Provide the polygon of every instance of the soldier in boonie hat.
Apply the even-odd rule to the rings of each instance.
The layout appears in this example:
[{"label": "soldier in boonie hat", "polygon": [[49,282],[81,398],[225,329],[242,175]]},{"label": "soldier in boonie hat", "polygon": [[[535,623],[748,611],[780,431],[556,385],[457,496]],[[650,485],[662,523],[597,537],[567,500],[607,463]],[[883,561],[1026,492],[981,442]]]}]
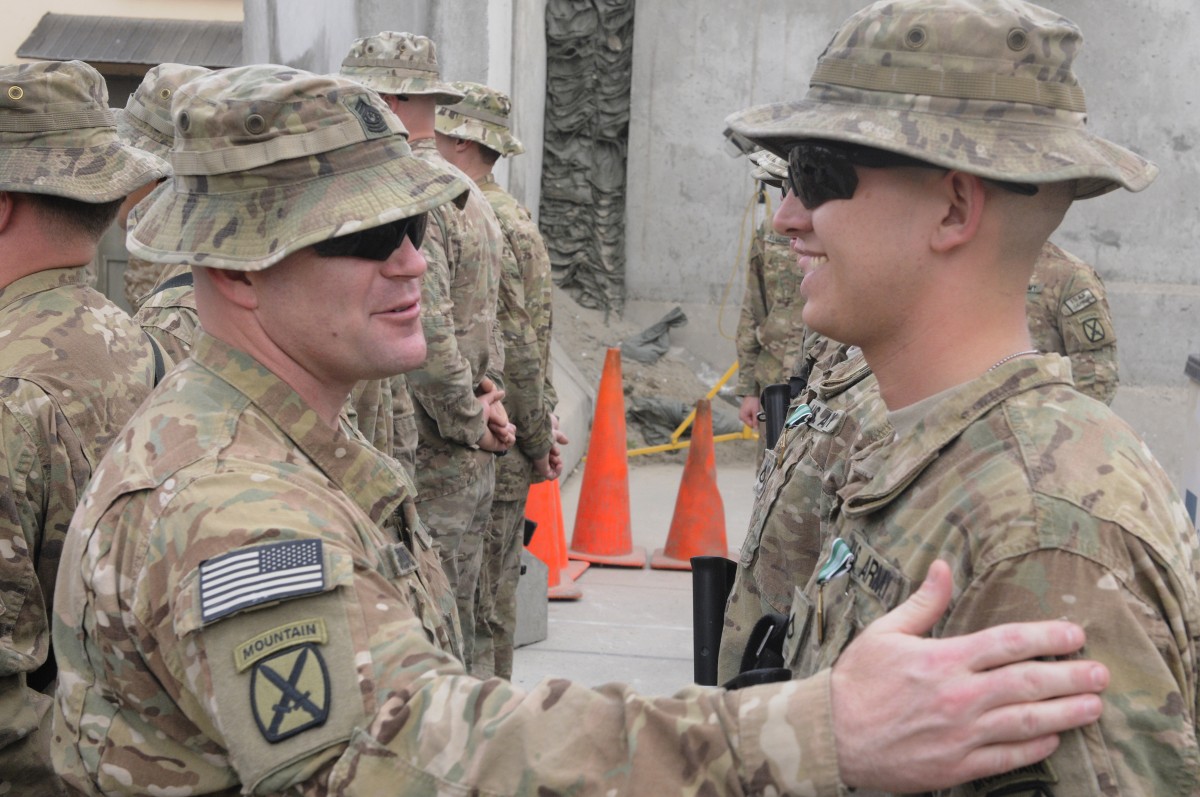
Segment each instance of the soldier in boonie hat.
[{"label": "soldier in boonie hat", "polygon": [[135,92],[129,96],[125,108],[116,111],[117,130],[123,140],[129,144],[156,155],[164,159],[168,159],[174,140],[174,120],[171,113],[172,101],[177,90],[186,82],[200,76],[210,74],[212,70],[204,67],[173,63],[164,63],[150,69]]},{"label": "soldier in boonie hat", "polygon": [[725,122],[732,132],[785,156],[789,143],[801,139],[824,139],[850,142],[906,155],[926,162],[990,178],[1031,184],[1077,180],[1075,198],[1093,197],[1122,186],[1136,192],[1150,185],[1158,168],[1136,154],[1086,131],[1085,95],[1071,68],[1083,41],[1078,27],[1057,13],[1019,0],[909,0],[872,4],[846,21],[820,57],[805,99],[753,107],[731,115]]},{"label": "soldier in boonie hat", "polygon": [[422,213],[461,195],[468,187],[457,176],[412,157],[404,127],[376,93],[343,78],[321,76],[276,66],[261,65],[222,70],[188,82],[176,92],[172,107],[175,124],[175,147],[171,153],[172,189],[160,191],[132,212],[129,248],[136,255],[158,263],[186,263],[224,269],[250,271],[266,269],[293,252],[313,243]]},{"label": "soldier in boonie hat", "polygon": [[133,189],[164,175],[166,167],[161,159],[123,143],[117,135],[114,112],[109,108],[106,83],[96,70],[82,61],[21,63],[0,68],[0,190],[55,195],[86,202],[108,202],[129,194]]},{"label": "soldier in boonie hat", "polygon": [[511,130],[511,103],[507,94],[478,83],[456,82],[451,86],[463,94],[463,99],[455,105],[444,105],[438,108],[435,125],[437,132],[459,139],[474,141],[496,152],[502,157],[519,155],[525,151],[524,146]]},{"label": "soldier in boonie hat", "polygon": [[441,80],[434,42],[426,36],[405,32],[385,31],[376,35],[357,39],[342,62],[340,74],[382,94],[407,95],[433,95],[438,104],[454,104],[463,99],[463,93]]},{"label": "soldier in boonie hat", "polygon": [[[128,98],[126,107],[115,111],[118,133],[126,143],[164,159],[168,159],[174,138],[174,123],[171,113],[171,104],[175,91],[188,80],[212,72],[204,67],[172,63],[164,63],[150,69],[134,93]],[[124,293],[130,308],[140,309],[141,304],[158,282],[176,278],[189,269],[185,266],[167,269],[131,256],[124,272]],[[161,179],[136,189],[128,195],[118,214],[117,221],[122,229],[126,229],[129,211],[150,193]],[[161,344],[165,340],[155,337]]]}]

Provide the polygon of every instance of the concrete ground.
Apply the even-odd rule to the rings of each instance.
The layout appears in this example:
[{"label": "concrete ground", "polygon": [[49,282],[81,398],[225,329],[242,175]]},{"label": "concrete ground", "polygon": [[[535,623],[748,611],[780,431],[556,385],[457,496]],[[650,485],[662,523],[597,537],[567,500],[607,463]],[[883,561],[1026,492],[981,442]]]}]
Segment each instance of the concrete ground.
[{"label": "concrete ground", "polygon": [[[584,596],[578,601],[550,601],[547,639],[515,651],[513,683],[527,689],[546,677],[565,677],[591,687],[612,681],[630,684],[641,694],[668,695],[693,682],[691,572],[592,566],[576,581]],[[685,461],[681,454],[678,463],[643,464],[637,457],[630,460],[630,497],[633,545],[645,547],[647,557],[665,544]],[[751,463],[718,464],[717,481],[725,508],[727,541],[733,554],[740,548],[748,524],[753,502],[754,467]],[[565,540],[570,545],[582,478],[582,468],[562,487]]]}]

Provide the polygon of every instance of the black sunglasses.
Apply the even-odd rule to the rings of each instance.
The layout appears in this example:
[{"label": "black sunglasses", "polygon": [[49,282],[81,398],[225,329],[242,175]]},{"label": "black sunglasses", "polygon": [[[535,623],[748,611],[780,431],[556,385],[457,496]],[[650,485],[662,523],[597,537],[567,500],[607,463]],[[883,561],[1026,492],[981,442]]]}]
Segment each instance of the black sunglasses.
[{"label": "black sunglasses", "polygon": [[427,214],[423,213],[377,226],[322,241],[313,245],[315,252],[322,257],[353,257],[378,261],[386,261],[401,245],[405,236],[409,237],[416,249],[420,248],[427,227]]},{"label": "black sunglasses", "polygon": [[[788,153],[788,178],[784,193],[789,186],[806,209],[812,210],[830,200],[853,198],[859,178],[854,166],[872,168],[907,167],[939,169],[945,168],[918,159],[892,152],[848,143],[815,140],[801,142],[792,146]],[[1023,183],[989,180],[1004,189],[1027,196],[1037,194],[1037,186]]]}]

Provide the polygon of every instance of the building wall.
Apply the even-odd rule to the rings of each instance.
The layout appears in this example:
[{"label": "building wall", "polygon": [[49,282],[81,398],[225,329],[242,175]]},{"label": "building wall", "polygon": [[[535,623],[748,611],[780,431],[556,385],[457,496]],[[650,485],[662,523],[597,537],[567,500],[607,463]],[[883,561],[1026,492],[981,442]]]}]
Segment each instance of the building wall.
[{"label": "building wall", "polygon": [[10,0],[4,4],[4,25],[0,27],[0,50],[7,64],[21,61],[15,54],[21,43],[28,37],[44,14],[49,13],[127,17],[232,21],[243,19],[242,0],[36,0],[32,2]]},{"label": "building wall", "polygon": [[[735,356],[731,335],[743,289],[738,269],[739,227],[754,187],[745,161],[723,154],[723,117],[739,108],[803,95],[815,60],[840,22],[864,4],[861,0],[755,0],[733,7],[716,0],[694,0],[690,3],[638,3],[635,23],[633,109],[629,154],[628,261],[629,317],[649,323],[674,304],[682,304],[692,320],[676,339],[710,355],[720,372]],[[1190,386],[1183,373],[1188,354],[1200,352],[1200,271],[1195,266],[1195,244],[1200,228],[1200,96],[1193,77],[1200,72],[1200,19],[1193,0],[1136,0],[1117,6],[1080,0],[1042,0],[1081,25],[1086,43],[1075,67],[1089,99],[1089,128],[1156,161],[1163,171],[1156,184],[1139,196],[1122,191],[1075,205],[1054,239],[1094,265],[1107,284],[1119,340],[1122,386],[1114,407],[1141,433],[1178,483],[1186,454],[1179,430],[1186,425]],[[717,315],[728,285],[722,324]]]}]

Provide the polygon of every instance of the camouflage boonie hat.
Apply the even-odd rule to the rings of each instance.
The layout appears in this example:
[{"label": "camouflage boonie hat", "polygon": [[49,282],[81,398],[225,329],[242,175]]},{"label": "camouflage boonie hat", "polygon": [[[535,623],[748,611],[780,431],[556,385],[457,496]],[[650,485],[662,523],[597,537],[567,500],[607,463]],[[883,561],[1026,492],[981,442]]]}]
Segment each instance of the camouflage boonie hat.
[{"label": "camouflage boonie hat", "polygon": [[1134,153],[1087,132],[1085,96],[1071,68],[1083,42],[1078,26],[1054,12],[1019,0],[883,0],[863,9],[844,23],[818,61],[805,99],[753,107],[731,115],[726,122],[732,133],[783,156],[796,140],[811,138],[842,140],[901,153],[940,166],[1006,182],[1043,183],[1077,180],[1076,199],[1097,196],[1122,186],[1134,192],[1146,188],[1157,175],[1158,167]]},{"label": "camouflage boonie hat", "polygon": [[118,136],[105,82],[95,69],[80,61],[57,62],[46,61],[0,66],[0,190],[55,195],[94,204],[119,200],[141,186],[155,181],[167,174],[167,165],[159,158],[123,143]]},{"label": "camouflage boonie hat", "polygon": [[132,211],[127,245],[132,254],[154,263],[194,265],[240,271],[265,270],[293,252],[320,241],[416,215],[461,196],[469,186],[454,173],[412,156],[405,128],[376,93],[350,81],[275,65],[257,65],[223,70],[191,80],[176,92],[172,107],[176,138],[170,159],[175,175]]},{"label": "camouflage boonie hat", "polygon": [[782,186],[788,175],[788,165],[785,160],[765,150],[759,150],[748,156],[753,165],[752,175],[754,179],[777,188]]},{"label": "camouflage boonie hat", "polygon": [[453,137],[473,141],[491,149],[503,156],[519,155],[525,151],[523,144],[512,133],[510,127],[511,103],[507,94],[478,83],[456,82],[451,86],[465,95],[459,104],[438,107],[435,123],[437,132]]},{"label": "camouflage boonie hat", "polygon": [[340,75],[355,81],[382,94],[433,95],[437,104],[455,104],[463,98],[463,94],[441,81],[434,42],[426,36],[403,32],[385,31],[378,35],[357,39],[341,64]]},{"label": "camouflage boonie hat", "polygon": [[175,92],[187,81],[211,72],[208,68],[172,63],[164,63],[150,69],[137,89],[128,99],[124,109],[115,111],[118,133],[125,142],[167,160],[174,139],[174,124],[171,112],[171,103]]}]

